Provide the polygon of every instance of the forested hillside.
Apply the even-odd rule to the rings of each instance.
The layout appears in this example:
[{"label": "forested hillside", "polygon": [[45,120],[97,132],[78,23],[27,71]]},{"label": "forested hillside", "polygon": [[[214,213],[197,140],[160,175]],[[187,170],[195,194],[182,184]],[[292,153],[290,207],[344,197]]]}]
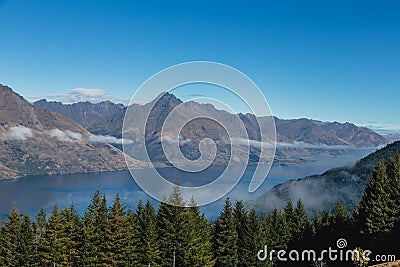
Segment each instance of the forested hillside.
[{"label": "forested hillside", "polygon": [[[271,250],[314,249],[317,253],[329,247],[336,247],[337,239],[347,239],[346,249],[369,249],[374,253],[370,255],[371,261],[377,253],[400,256],[396,244],[400,238],[400,157],[378,162],[368,182],[361,201],[350,215],[342,203],[337,203],[332,213],[326,210],[309,217],[300,198],[295,205],[289,200],[283,210],[275,210],[260,218],[254,209],[249,212],[239,200],[233,205],[228,198],[219,217],[214,221],[208,222],[196,206],[193,200],[189,208],[185,208],[178,186],[175,188],[170,197],[160,204],[157,211],[149,201],[139,204],[134,212],[125,207],[118,194],[109,208],[105,197],[98,190],[94,195],[91,203],[82,217],[78,215],[73,206],[59,209],[56,204],[48,219],[42,209],[33,220],[27,215],[19,212],[15,206],[0,230],[0,266],[175,266],[205,266],[228,267],[261,266],[298,266],[299,262],[281,262],[274,256],[272,261],[260,261],[256,255],[265,245]],[[319,262],[312,260],[303,263],[303,266],[336,266],[338,262],[331,262],[325,258]],[[352,261],[340,262],[340,266],[354,266]]]},{"label": "forested hillside", "polygon": [[400,142],[396,141],[362,159],[354,167],[346,167],[331,169],[320,175],[315,175],[300,179],[292,180],[276,186],[256,199],[246,204],[251,208],[255,208],[260,213],[266,213],[270,212],[275,208],[282,209],[288,200],[296,201],[299,197],[302,199],[307,210],[311,213],[325,209],[332,210],[337,202],[341,201],[350,212],[355,204],[360,201],[368,180],[372,173],[374,168],[380,160],[386,161],[400,153]]}]

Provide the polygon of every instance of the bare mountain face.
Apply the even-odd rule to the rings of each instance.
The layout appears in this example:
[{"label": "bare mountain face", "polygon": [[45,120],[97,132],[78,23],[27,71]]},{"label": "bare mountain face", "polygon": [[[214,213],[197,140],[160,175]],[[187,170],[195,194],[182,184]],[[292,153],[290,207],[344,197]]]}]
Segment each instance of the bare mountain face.
[{"label": "bare mountain face", "polygon": [[[342,153],[346,153],[351,149],[382,146],[388,143],[386,139],[368,128],[360,127],[350,123],[321,122],[303,118],[301,119],[285,120],[274,117],[277,134],[277,141],[276,162],[286,164],[295,164],[300,160],[312,160],[319,156],[328,155],[338,156]],[[259,126],[253,114],[241,114],[235,115],[223,110],[219,110],[209,104],[202,104],[190,101],[184,103],[172,94],[166,93],[152,102],[144,105],[135,105],[129,110],[135,114],[134,121],[129,122],[131,135],[130,139],[137,143],[141,141],[142,135],[136,125],[145,123],[146,116],[150,111],[150,107],[154,105],[146,124],[146,146],[152,160],[159,162],[166,162],[161,143],[161,128],[168,114],[179,105],[178,117],[183,119],[191,114],[207,114],[229,124],[243,123],[245,127],[250,140],[257,141],[261,140],[259,127],[265,127],[268,118],[259,118],[261,125]],[[200,140],[206,137],[210,138],[217,144],[218,152],[214,163],[224,164],[229,161],[231,147],[226,144],[227,136],[221,125],[206,119],[198,119],[192,121],[182,128],[180,149],[186,157],[192,159],[197,159],[200,155],[198,147]],[[105,112],[97,118],[93,117],[86,123],[86,129],[95,134],[108,135],[121,138],[122,134],[122,126],[125,114],[127,108],[118,108],[116,112],[109,114]],[[251,146],[250,162],[257,162],[259,152],[256,146]],[[172,121],[167,124],[171,132],[177,126],[177,122]],[[64,106],[63,110],[67,116],[73,112],[64,111],[73,108],[69,105]],[[244,158],[236,159],[237,163],[247,162]],[[82,105],[97,105],[93,104],[82,103]],[[55,107],[52,111],[58,111]]]},{"label": "bare mountain face", "polygon": [[350,144],[354,145],[358,147],[373,146],[379,146],[383,144],[388,141],[384,137],[365,127],[359,127],[351,123],[345,122],[347,123],[329,122],[319,122],[315,122],[323,129],[328,132],[333,134]]},{"label": "bare mountain face", "polygon": [[73,173],[82,172],[92,172],[116,170],[126,168],[124,156],[122,152],[109,144],[93,143],[88,142],[91,133],[72,120],[60,114],[43,109],[31,104],[22,97],[14,92],[7,86],[0,85],[0,178],[15,178],[28,175]]}]

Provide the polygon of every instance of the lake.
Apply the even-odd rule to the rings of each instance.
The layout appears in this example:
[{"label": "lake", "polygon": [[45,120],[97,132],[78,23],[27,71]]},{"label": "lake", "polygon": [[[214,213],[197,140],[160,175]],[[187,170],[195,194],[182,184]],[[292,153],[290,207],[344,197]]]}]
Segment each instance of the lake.
[{"label": "lake", "polygon": [[[0,180],[0,220],[4,220],[6,216],[10,211],[14,201],[17,205],[19,210],[28,213],[33,217],[43,207],[48,215],[51,211],[53,206],[56,202],[62,208],[73,203],[79,213],[83,214],[89,204],[94,192],[98,189],[105,194],[110,205],[118,192],[124,203],[134,210],[140,200],[150,199],[156,207],[159,203],[140,189],[128,171],[118,171],[110,172],[79,174],[31,176],[12,180]],[[320,173],[330,168],[353,164],[358,160],[372,151],[364,151],[334,158],[322,158],[317,161],[304,163],[300,166],[290,166],[274,165],[262,186],[254,193],[248,193],[248,187],[253,171],[253,167],[249,167],[238,184],[228,195],[231,200],[249,200],[258,197],[275,185],[282,183],[290,179],[294,179]],[[180,184],[188,186],[208,183],[224,169],[220,166],[208,168],[204,173],[192,174],[188,180],[187,174],[174,168],[160,168],[159,172],[167,176],[174,181],[178,180]],[[207,218],[212,219],[218,217],[224,202],[225,198],[200,208]]]}]

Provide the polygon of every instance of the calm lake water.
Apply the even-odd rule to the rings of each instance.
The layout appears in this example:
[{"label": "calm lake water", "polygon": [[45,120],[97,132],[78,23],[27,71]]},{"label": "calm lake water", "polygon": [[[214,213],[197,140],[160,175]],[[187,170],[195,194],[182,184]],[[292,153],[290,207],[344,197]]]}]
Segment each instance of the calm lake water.
[{"label": "calm lake water", "polygon": [[[29,213],[33,217],[42,207],[49,215],[55,202],[62,208],[73,203],[79,213],[83,214],[89,204],[94,192],[98,189],[106,195],[109,206],[118,192],[125,204],[134,210],[140,200],[150,199],[156,207],[159,203],[150,197],[140,189],[128,171],[119,171],[117,172],[110,172],[83,174],[59,175],[32,176],[14,180],[0,180],[0,220],[4,220],[11,209],[13,201],[17,204],[19,210]],[[262,186],[255,192],[250,194],[247,189],[252,176],[253,168],[249,167],[244,174],[240,182],[228,195],[233,200],[239,199],[248,200],[258,197],[275,185],[282,183],[290,179],[300,178],[308,175],[321,173],[327,169],[353,163],[371,151],[361,151],[357,153],[333,159],[329,158],[305,163],[300,166],[288,166],[274,165]],[[187,174],[173,168],[161,168],[158,172],[168,176],[170,180],[174,181],[178,180],[180,184],[188,186],[203,184],[210,182],[223,171],[223,167],[213,167],[202,173],[194,174],[187,180]],[[224,202],[224,198],[211,204],[201,207],[202,212],[210,219],[216,218],[219,214]]]}]

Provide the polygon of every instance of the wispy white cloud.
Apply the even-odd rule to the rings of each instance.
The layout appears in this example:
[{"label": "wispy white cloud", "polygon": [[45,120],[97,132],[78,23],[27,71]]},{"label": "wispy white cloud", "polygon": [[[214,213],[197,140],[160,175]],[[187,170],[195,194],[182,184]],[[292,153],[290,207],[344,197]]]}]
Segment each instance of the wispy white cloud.
[{"label": "wispy white cloud", "polygon": [[358,126],[361,126],[369,128],[376,132],[380,134],[400,134],[400,124],[398,124],[390,122],[383,122],[385,123],[377,122],[369,122],[365,123],[357,123]]},{"label": "wispy white cloud", "polygon": [[99,135],[92,135],[87,138],[87,140],[88,142],[93,143],[101,143],[120,144],[130,144],[134,142],[131,140],[125,139],[121,139],[111,136],[105,135],[107,136]]},{"label": "wispy white cloud", "polygon": [[65,142],[78,142],[82,140],[83,138],[82,134],[76,132],[68,131],[70,130],[63,131],[59,129],[54,129],[50,131],[49,130],[49,135],[54,138],[60,141]]},{"label": "wispy white cloud", "polygon": [[28,139],[28,138],[32,138],[34,135],[34,131],[31,129],[27,127],[20,125],[21,126],[16,126],[8,128],[5,133],[4,133],[0,135],[0,139],[7,140],[5,139],[20,141],[24,141]]},{"label": "wispy white cloud", "polygon": [[65,142],[73,142],[86,141],[90,143],[94,143],[115,144],[130,144],[134,142],[132,140],[124,139],[120,139],[112,136],[106,135],[96,135],[84,136],[80,133],[69,131],[70,130],[63,131],[59,129],[54,129],[50,131],[50,136],[57,139],[57,140]]},{"label": "wispy white cloud", "polygon": [[[336,149],[334,150],[341,149],[347,149],[354,148],[354,147],[346,145],[331,145],[317,144],[313,144],[301,142],[295,142],[291,143],[283,142],[277,142],[276,145],[277,148],[290,148],[294,149],[298,148],[315,149],[322,149],[329,150]],[[232,145],[238,146],[245,145],[249,145],[253,147],[261,147],[261,144],[264,148],[268,148],[273,147],[274,144],[270,142],[262,142],[254,140],[249,140],[241,138],[232,138]]]},{"label": "wispy white cloud", "polygon": [[191,139],[185,139],[181,136],[179,136],[179,140],[175,138],[171,138],[171,137],[165,135],[165,136],[162,137],[164,141],[168,143],[175,144],[179,143],[179,145],[185,145],[191,143]]},{"label": "wispy white cloud", "polygon": [[134,141],[127,139],[121,139],[111,136],[95,135],[85,136],[81,133],[68,130],[62,131],[64,130],[56,129],[41,131],[35,130],[21,125],[19,126],[10,127],[6,126],[5,128],[6,132],[0,133],[0,140],[19,141],[25,141],[32,138],[36,135],[45,135],[49,137],[61,142],[76,142],[85,141],[91,143],[118,144],[130,144]]},{"label": "wispy white cloud", "polygon": [[103,101],[110,101],[116,103],[121,103],[125,104],[129,101],[119,99],[114,97],[110,95],[106,91],[102,89],[80,88],[74,88],[69,93],[61,94],[34,95],[28,96],[27,95],[27,99],[33,101],[45,98],[45,99],[49,100],[58,101],[65,103],[85,102],[86,101],[97,103]]}]

